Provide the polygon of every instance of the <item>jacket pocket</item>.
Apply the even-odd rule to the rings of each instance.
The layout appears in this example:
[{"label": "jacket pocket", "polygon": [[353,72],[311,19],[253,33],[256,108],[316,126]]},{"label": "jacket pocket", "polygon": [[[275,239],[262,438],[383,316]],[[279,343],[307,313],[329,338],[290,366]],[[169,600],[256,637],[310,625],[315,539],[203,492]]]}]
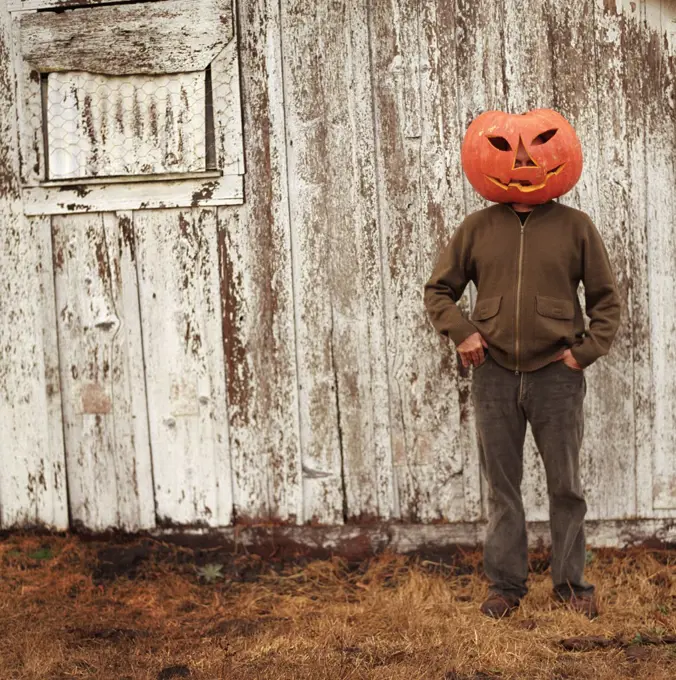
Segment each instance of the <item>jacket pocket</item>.
[{"label": "jacket pocket", "polygon": [[477,321],[485,321],[497,315],[500,307],[502,296],[497,296],[489,298],[477,300],[472,314],[471,319]]},{"label": "jacket pocket", "polygon": [[541,352],[558,347],[571,345],[574,333],[573,327],[575,314],[575,309],[572,301],[544,296],[536,295],[536,322],[533,329],[534,337],[534,351]]},{"label": "jacket pocket", "polygon": [[502,296],[484,298],[479,297],[472,312],[471,319],[474,325],[490,347],[502,348],[505,343],[503,337],[505,331],[502,319],[503,314],[499,314],[501,307]]},{"label": "jacket pocket", "polygon": [[538,295],[536,297],[536,308],[539,314],[548,318],[564,320],[572,320],[574,317],[574,304],[570,301]]}]

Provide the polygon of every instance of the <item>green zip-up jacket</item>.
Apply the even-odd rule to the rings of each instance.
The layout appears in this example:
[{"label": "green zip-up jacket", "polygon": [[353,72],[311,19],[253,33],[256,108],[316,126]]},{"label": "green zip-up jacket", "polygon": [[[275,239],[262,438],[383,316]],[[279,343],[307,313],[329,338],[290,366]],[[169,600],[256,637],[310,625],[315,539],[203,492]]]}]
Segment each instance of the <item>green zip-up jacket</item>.
[{"label": "green zip-up jacket", "polygon": [[[582,211],[551,201],[534,207],[523,225],[515,211],[508,204],[496,204],[468,215],[455,231],[448,245],[441,254],[424,289],[424,300],[428,315],[436,331],[449,338],[458,345],[477,330],[485,338],[492,357],[506,369],[525,372],[537,370],[554,360],[568,347],[577,361],[584,369],[609,351],[620,322],[621,305],[616,282],[603,241],[589,216]],[[477,300],[470,318],[466,318],[456,304],[470,280],[477,286]],[[586,313],[590,320],[587,328],[576,292],[581,281],[584,285]]]}]

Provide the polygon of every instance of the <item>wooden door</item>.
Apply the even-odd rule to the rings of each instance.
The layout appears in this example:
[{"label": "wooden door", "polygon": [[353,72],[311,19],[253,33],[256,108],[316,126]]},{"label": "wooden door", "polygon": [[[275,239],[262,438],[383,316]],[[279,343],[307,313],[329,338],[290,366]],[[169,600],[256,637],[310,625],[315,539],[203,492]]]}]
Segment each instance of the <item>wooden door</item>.
[{"label": "wooden door", "polygon": [[[20,101],[20,138],[23,151],[22,181],[26,219],[47,234],[53,248],[54,296],[71,523],[94,531],[113,527],[134,530],[173,524],[211,526],[227,525],[233,517],[218,240],[218,207],[243,202],[243,165],[238,65],[230,0],[204,0],[197,3],[165,0],[151,3],[108,4],[61,12],[17,12],[13,22]],[[59,2],[41,3],[40,9],[58,8]]]}]

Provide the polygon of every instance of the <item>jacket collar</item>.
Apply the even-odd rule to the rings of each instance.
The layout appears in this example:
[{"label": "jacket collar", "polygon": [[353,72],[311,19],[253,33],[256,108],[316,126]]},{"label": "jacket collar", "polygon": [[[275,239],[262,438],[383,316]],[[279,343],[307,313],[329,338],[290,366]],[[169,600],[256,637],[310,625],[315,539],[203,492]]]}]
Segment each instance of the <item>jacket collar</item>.
[{"label": "jacket collar", "polygon": [[[534,205],[533,209],[534,210],[530,211],[533,215],[542,213],[546,207],[548,209],[553,206],[558,205],[553,198],[546,202],[546,203]],[[514,210],[511,204],[507,203],[501,203],[498,205],[502,206],[506,210],[510,211],[515,214],[518,212]]]}]

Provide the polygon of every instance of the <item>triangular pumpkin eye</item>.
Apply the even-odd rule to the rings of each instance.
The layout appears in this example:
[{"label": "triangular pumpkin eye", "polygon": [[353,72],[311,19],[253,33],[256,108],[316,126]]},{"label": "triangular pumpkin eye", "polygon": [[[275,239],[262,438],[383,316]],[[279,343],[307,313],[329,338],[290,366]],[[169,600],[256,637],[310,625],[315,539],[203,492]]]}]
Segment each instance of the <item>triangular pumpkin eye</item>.
[{"label": "triangular pumpkin eye", "polygon": [[508,141],[504,137],[498,136],[494,136],[492,137],[488,137],[488,141],[496,148],[502,151],[510,151],[511,147]]},{"label": "triangular pumpkin eye", "polygon": [[547,142],[557,133],[558,129],[550,129],[540,134],[533,139],[531,145],[535,146],[544,144]]}]

